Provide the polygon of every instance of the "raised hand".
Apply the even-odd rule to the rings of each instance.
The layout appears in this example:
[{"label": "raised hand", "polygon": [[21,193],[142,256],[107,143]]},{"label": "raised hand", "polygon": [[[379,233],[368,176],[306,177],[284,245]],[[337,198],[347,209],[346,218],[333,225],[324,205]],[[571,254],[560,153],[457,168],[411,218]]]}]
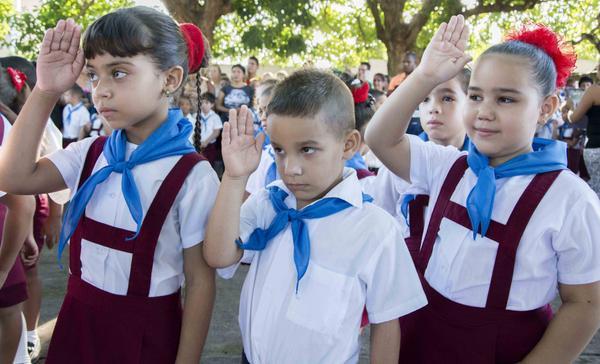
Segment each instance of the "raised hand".
[{"label": "raised hand", "polygon": [[67,20],[59,20],[55,28],[47,30],[43,40],[37,62],[37,88],[45,92],[52,93],[61,94],[70,88],[79,77],[84,64],[84,58],[83,53],[80,47],[81,29],[71,18]]},{"label": "raised hand", "polygon": [[232,178],[248,177],[258,167],[265,137],[264,133],[259,133],[256,138],[254,137],[253,120],[252,115],[245,104],[239,111],[234,110],[230,110],[229,115],[229,121],[224,123],[222,137],[222,154],[225,167],[225,174]]},{"label": "raised hand", "polygon": [[469,30],[462,15],[452,16],[448,23],[442,23],[425,50],[420,64],[418,70],[425,76],[439,84],[448,81],[457,75],[472,58],[466,52]]}]

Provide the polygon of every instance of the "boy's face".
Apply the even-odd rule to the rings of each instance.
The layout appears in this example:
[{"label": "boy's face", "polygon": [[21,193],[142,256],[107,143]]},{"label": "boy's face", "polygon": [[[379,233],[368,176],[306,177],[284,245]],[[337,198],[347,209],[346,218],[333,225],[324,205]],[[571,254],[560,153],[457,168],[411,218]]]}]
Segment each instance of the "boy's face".
[{"label": "boy's face", "polygon": [[491,54],[479,59],[473,70],[464,115],[465,126],[467,133],[480,152],[495,160],[491,162],[497,165],[514,157],[531,151],[531,146],[537,123],[545,123],[555,110],[559,102],[555,94],[547,97],[542,96],[531,76],[532,69],[528,60],[518,56],[499,54]]},{"label": "boy's face", "polygon": [[466,96],[458,80],[454,78],[446,82],[435,87],[419,106],[420,119],[422,127],[431,139],[445,145],[456,137],[465,135],[465,130],[462,118],[466,100]]},{"label": "boy's face", "polygon": [[270,95],[269,97],[259,97],[258,99],[258,103],[259,109],[258,109],[260,121],[263,128],[263,129],[267,129],[268,124],[267,111],[268,103],[269,103],[271,99]]},{"label": "boy's face", "polygon": [[179,103],[180,108],[183,114],[186,115],[190,114],[192,109],[192,106],[190,100],[183,98],[182,98]]},{"label": "boy's face", "polygon": [[65,103],[72,105],[77,105],[81,100],[81,98],[75,93],[69,90],[64,93],[64,99]]},{"label": "boy's face", "polygon": [[202,100],[201,103],[201,111],[205,114],[206,114],[211,111],[214,105],[214,104],[207,100]]},{"label": "boy's face", "polygon": [[351,158],[359,147],[360,141],[360,134],[355,130],[342,137],[338,136],[321,120],[319,114],[316,118],[275,115],[268,115],[268,133],[271,139],[271,143],[275,152],[277,168],[280,175],[287,188],[293,193],[297,201],[297,208],[300,209],[324,196],[336,185],[341,181],[345,161]]},{"label": "boy's face", "polygon": [[381,95],[375,99],[375,103],[374,106],[375,111],[377,111],[383,104],[387,99],[387,95],[383,94],[385,95]]}]

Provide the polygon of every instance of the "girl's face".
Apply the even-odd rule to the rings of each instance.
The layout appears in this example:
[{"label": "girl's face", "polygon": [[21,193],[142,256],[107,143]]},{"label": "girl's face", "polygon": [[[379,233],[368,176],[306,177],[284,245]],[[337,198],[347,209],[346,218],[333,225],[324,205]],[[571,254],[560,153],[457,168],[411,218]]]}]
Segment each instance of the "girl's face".
[{"label": "girl's face", "polygon": [[262,126],[264,130],[267,130],[268,123],[267,116],[267,107],[272,97],[270,96],[262,96],[258,98],[258,103],[259,109],[258,109],[260,121]]},{"label": "girl's face", "polygon": [[218,67],[214,65],[213,65],[209,67],[209,78],[215,80],[220,78],[220,71]]},{"label": "girl's face", "polygon": [[231,78],[233,82],[243,82],[244,78],[244,73],[240,68],[236,67],[233,67],[231,71]]},{"label": "girl's face", "polygon": [[374,89],[382,91],[384,91],[384,80],[380,77],[376,76],[373,80],[373,85]]},{"label": "girl's face", "polygon": [[190,100],[186,98],[182,98],[181,100],[180,98],[179,106],[183,114],[186,115],[190,114],[192,110],[192,106]]},{"label": "girl's face", "polygon": [[490,164],[498,165],[521,154],[530,152],[537,123],[544,123],[554,112],[558,104],[558,99],[554,94],[547,97],[542,96],[531,74],[532,68],[527,59],[518,56],[499,54],[491,54],[480,58],[473,69],[464,116],[467,133],[480,152],[490,157]]},{"label": "girl's face", "polygon": [[419,107],[421,126],[431,139],[441,144],[446,145],[456,138],[461,137],[465,135],[465,128],[462,120],[464,108],[466,101],[466,96],[461,86],[460,82],[456,77],[446,82],[435,87],[432,91],[421,103]]},{"label": "girl's face", "polygon": [[134,142],[141,142],[166,119],[170,100],[165,96],[164,91],[168,90],[172,92],[178,88],[182,81],[182,68],[174,67],[166,71],[159,70],[154,61],[148,55],[138,55],[131,57],[116,57],[106,53],[87,60],[86,69],[92,88],[92,96],[94,104],[99,113],[113,129],[126,129],[128,138]]}]

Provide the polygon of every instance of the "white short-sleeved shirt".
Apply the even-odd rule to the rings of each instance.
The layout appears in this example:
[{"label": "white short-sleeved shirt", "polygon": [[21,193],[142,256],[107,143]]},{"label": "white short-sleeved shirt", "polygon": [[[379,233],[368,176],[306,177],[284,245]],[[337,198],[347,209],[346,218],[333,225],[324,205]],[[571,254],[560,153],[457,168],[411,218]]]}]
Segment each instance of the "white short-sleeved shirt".
[{"label": "white short-sleeved shirt", "polygon": [[[600,200],[585,182],[568,170],[564,170],[559,175],[538,206],[525,230],[517,251],[514,273],[507,308],[519,311],[536,309],[548,303],[557,295],[557,283],[568,284],[584,284],[600,281],[600,223]],[[443,218],[425,276],[430,285],[447,298],[469,306],[485,307],[498,243],[478,235],[475,241],[471,231],[449,219]],[[460,156],[466,154],[452,147],[444,147],[431,143],[425,143],[417,137],[409,136],[411,152],[411,183],[425,190],[430,196],[430,206],[434,205],[449,169]],[[500,179],[496,180],[496,192],[492,215],[493,220],[505,225],[518,200],[535,175],[527,175]],[[451,198],[456,203],[465,206],[467,196],[478,180],[471,169],[467,169]],[[427,227],[433,209],[429,209],[425,221]]]},{"label": "white short-sleeved shirt", "polygon": [[[79,138],[80,129],[84,126],[90,123],[90,116],[89,112],[85,106],[81,103],[75,106],[67,104],[63,110],[63,137],[69,139],[75,139]],[[70,110],[73,110],[71,117],[70,122],[67,122],[67,117]]]},{"label": "white short-sleeved shirt", "polygon": [[[49,117],[42,135],[39,152],[39,156],[43,157],[56,151],[62,149],[62,135],[60,131]],[[71,192],[67,189],[64,190],[47,194],[55,203],[62,205],[67,204]]]},{"label": "white short-sleeved shirt", "polygon": [[[3,124],[4,130],[2,139],[0,141],[0,149],[2,145],[3,145],[12,126],[8,120],[4,115],[0,114],[0,120]],[[2,191],[0,191],[0,197],[2,197],[6,195],[6,193]]]},{"label": "white short-sleeved shirt", "polygon": [[[215,200],[219,182],[216,174],[207,161],[201,161],[193,168],[183,184],[163,225],[155,251],[149,296],[169,295],[179,289],[183,280],[183,259],[182,250],[196,245],[204,240],[205,225]],[[107,292],[123,295],[127,293],[132,254],[108,248],[90,241],[83,239],[81,245],[82,279],[91,284]],[[86,216],[102,223],[135,232],[136,225],[130,213],[121,190],[122,174],[112,173],[106,180],[97,186],[86,208]],[[181,156],[173,156],[136,166],[132,172],[140,196],[144,216],[163,181]],[[85,158],[91,144],[96,138],[92,137],[69,145],[66,149],[57,151],[46,157],[54,163],[62,175],[67,185],[75,194]],[[92,172],[95,172],[108,164],[106,160],[101,154]],[[126,155],[128,159],[137,146],[128,142]]]},{"label": "white short-sleeved shirt", "polygon": [[[359,330],[362,312],[366,304],[370,323],[380,323],[395,319],[418,309],[427,302],[406,246],[402,242],[402,234],[394,219],[373,203],[363,203],[361,187],[353,169],[345,168],[343,180],[324,197],[338,197],[350,203],[351,207],[324,218],[305,220],[311,242],[311,256],[309,266],[296,291],[296,271],[293,258],[293,243],[290,225],[272,240],[262,252],[245,251],[242,260],[252,262],[241,293],[239,318],[245,353],[251,363],[284,363],[292,360],[298,363],[357,363],[359,354]],[[275,215],[267,190],[264,189],[251,195],[242,207],[240,234],[245,242],[255,228],[268,228]],[[295,199],[281,180],[271,183],[290,193],[285,202],[288,207],[296,207]],[[218,271],[225,278],[232,276],[238,265]]]},{"label": "white short-sleeved shirt", "polygon": [[[206,115],[201,112],[201,118],[204,118],[201,123],[202,124],[201,135],[201,142],[205,142],[215,130],[220,130],[224,127],[220,117],[212,110]],[[215,139],[212,143],[216,143]]]},{"label": "white short-sleeved shirt", "polygon": [[256,193],[265,187],[265,182],[268,171],[270,167],[274,160],[270,153],[273,153],[271,144],[269,145],[261,152],[261,158],[259,164],[257,168],[250,176],[247,182],[246,191],[250,194]]}]

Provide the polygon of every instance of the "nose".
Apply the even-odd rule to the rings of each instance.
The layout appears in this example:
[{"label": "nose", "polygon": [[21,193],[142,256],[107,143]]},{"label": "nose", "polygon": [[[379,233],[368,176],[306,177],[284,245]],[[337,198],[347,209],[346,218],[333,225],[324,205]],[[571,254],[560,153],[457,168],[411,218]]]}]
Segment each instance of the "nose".
[{"label": "nose", "polygon": [[284,175],[291,177],[302,175],[302,167],[299,159],[298,158],[290,157],[288,156],[283,162]]},{"label": "nose", "polygon": [[109,98],[112,94],[111,88],[108,80],[105,80],[99,79],[96,84],[92,89],[94,99],[102,99]]},{"label": "nose", "polygon": [[441,110],[441,102],[438,101],[434,99],[431,103],[430,105],[429,114],[434,115],[434,114],[436,115],[440,114]]},{"label": "nose", "polygon": [[477,114],[477,118],[481,120],[486,120],[490,121],[495,119],[494,107],[491,105],[492,101],[484,100],[478,105]]}]

